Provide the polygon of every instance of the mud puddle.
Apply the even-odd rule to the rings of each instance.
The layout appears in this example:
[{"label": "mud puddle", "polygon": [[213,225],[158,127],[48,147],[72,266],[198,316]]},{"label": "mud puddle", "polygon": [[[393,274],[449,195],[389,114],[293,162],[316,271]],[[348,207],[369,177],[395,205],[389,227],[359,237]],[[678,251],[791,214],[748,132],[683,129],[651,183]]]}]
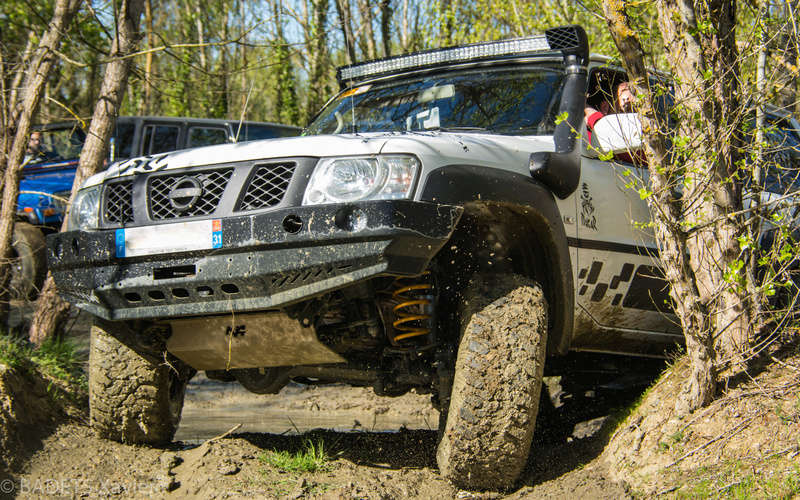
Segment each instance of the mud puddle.
[{"label": "mud puddle", "polygon": [[402,429],[435,430],[438,424],[438,412],[431,407],[429,395],[411,393],[395,398],[384,398],[375,395],[370,388],[349,387],[344,385],[308,386],[292,383],[274,395],[262,395],[250,393],[238,384],[211,380],[199,373],[189,384],[180,426],[175,437],[179,441],[194,443],[215,437],[240,424],[236,432],[285,435],[300,434],[317,428],[340,432],[396,432]]}]

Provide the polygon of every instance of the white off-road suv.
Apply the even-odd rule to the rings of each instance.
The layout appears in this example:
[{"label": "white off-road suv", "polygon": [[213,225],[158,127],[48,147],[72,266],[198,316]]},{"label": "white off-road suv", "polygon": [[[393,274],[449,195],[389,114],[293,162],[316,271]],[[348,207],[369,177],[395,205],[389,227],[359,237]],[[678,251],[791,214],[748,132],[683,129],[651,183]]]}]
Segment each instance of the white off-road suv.
[{"label": "white off-road suv", "polygon": [[379,395],[400,395],[411,389],[429,393],[442,415],[437,459],[442,473],[460,486],[496,488],[512,484],[528,458],[545,363],[573,350],[658,356],[682,338],[670,311],[667,287],[656,265],[654,236],[635,221],[649,221],[648,209],[635,190],[624,188],[623,170],[646,181],[646,168],[599,160],[582,138],[584,106],[625,75],[611,68],[607,59],[590,57],[585,32],[577,26],[556,28],[541,36],[434,50],[347,66],[337,72],[342,87],[300,137],[215,146],[128,160],[86,181],[70,211],[71,230],[48,238],[49,263],[62,296],[93,315],[90,385],[91,420],[99,434],[119,441],[147,443],[170,441],[178,425],[186,383],[196,370],[205,370],[209,377],[234,381],[257,393],[275,393],[291,380],[309,383],[340,382],[372,387]]}]

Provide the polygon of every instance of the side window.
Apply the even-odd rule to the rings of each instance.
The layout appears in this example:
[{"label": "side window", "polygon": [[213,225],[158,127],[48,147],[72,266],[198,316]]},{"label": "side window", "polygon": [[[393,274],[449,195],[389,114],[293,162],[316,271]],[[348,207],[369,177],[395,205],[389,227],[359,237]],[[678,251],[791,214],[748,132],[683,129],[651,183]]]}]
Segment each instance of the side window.
[{"label": "side window", "polygon": [[615,94],[617,87],[622,83],[627,81],[626,73],[602,67],[593,69],[589,77],[588,90],[586,102],[586,106],[607,114],[618,113]]},{"label": "side window", "polygon": [[112,154],[112,160],[126,159],[133,156],[133,138],[135,130],[135,125],[132,123],[117,123],[114,137],[113,139],[114,151],[109,153]]},{"label": "side window", "polygon": [[228,136],[226,131],[224,128],[212,127],[200,127],[194,126],[189,128],[187,144],[187,147],[197,147],[209,145],[228,143]]},{"label": "side window", "polygon": [[[591,71],[588,82],[585,113],[586,135],[584,135],[584,151],[587,156],[611,160],[645,168],[643,154],[636,152],[640,142],[633,139],[641,135],[635,131],[640,129],[638,119],[627,119],[627,115],[621,115],[616,119],[606,117],[620,113],[628,114],[633,112],[633,96],[627,83],[628,79],[625,72],[606,67],[598,67]],[[599,155],[601,151],[613,151],[613,158]],[[595,126],[597,126],[597,134],[593,135]]]},{"label": "side window", "polygon": [[[269,126],[243,123],[239,132],[238,142],[265,139],[269,139],[283,136],[281,131]],[[238,128],[238,124],[233,124],[234,135]]]},{"label": "side window", "polygon": [[147,125],[144,130],[143,137],[143,153],[145,155],[171,151],[178,149],[178,143],[179,127],[166,125]]}]

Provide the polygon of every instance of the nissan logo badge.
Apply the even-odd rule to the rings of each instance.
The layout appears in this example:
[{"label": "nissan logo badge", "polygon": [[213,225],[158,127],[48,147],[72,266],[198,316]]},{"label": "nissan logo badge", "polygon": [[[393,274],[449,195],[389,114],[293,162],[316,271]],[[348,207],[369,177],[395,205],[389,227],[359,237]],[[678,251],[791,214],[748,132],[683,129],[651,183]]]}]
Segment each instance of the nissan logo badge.
[{"label": "nissan logo badge", "polygon": [[183,177],[174,184],[168,195],[171,205],[177,212],[181,213],[193,208],[202,195],[203,191],[202,184],[195,177]]}]

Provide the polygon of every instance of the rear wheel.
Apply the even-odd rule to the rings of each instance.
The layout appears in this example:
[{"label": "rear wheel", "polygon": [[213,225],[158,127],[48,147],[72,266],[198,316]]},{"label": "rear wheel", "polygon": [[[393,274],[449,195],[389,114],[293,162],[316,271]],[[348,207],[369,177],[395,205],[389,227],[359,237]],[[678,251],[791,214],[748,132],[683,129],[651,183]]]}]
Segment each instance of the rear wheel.
[{"label": "rear wheel", "polygon": [[[135,444],[163,444],[171,441],[180,421],[186,385],[195,371],[172,356],[157,353],[144,357],[117,339],[130,339],[133,334],[126,323],[95,319],[91,332],[89,387],[90,417],[92,427],[99,436],[116,441]],[[158,361],[159,354],[164,360]]]},{"label": "rear wheel", "polygon": [[240,369],[232,370],[231,373],[242,386],[249,391],[258,394],[276,394],[289,382],[288,369],[284,367],[270,367],[266,368],[258,368]]},{"label": "rear wheel", "polygon": [[460,488],[497,489],[511,486],[521,472],[527,460],[538,410],[545,354],[547,330],[547,305],[541,289],[533,280],[517,275],[478,275],[471,283],[464,294],[459,316],[461,333],[449,408],[437,452],[437,460],[442,474]]},{"label": "rear wheel", "polygon": [[46,267],[45,238],[40,229],[28,223],[15,221],[13,234],[10,290],[12,299],[31,300],[35,299],[42,287],[47,271]]}]

